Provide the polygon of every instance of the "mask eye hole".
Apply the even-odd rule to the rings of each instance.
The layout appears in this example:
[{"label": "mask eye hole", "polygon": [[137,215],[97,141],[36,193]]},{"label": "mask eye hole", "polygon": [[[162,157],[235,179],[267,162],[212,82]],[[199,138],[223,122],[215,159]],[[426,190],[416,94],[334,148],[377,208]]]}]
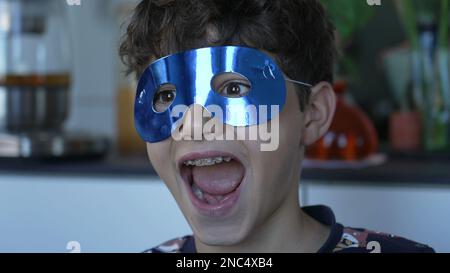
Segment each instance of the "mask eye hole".
[{"label": "mask eye hole", "polygon": [[154,96],[153,103],[153,110],[158,113],[161,113],[166,111],[173,103],[176,97],[176,89],[175,85],[171,84],[164,84],[159,87]]},{"label": "mask eye hole", "polygon": [[225,97],[230,98],[239,98],[247,96],[251,89],[251,84],[249,80],[244,76],[238,73],[232,72],[225,72],[227,73],[222,73],[215,76],[213,78],[211,81],[211,86],[214,91],[215,92]]}]

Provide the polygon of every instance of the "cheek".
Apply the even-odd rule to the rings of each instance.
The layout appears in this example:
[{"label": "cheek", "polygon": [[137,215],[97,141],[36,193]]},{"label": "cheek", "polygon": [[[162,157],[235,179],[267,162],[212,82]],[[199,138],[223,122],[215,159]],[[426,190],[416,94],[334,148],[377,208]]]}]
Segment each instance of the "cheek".
[{"label": "cheek", "polygon": [[153,144],[147,143],[147,153],[151,163],[153,167],[158,174],[165,183],[169,185],[172,180],[173,171],[172,162],[169,153],[166,151],[169,151],[169,145],[164,142],[159,143],[155,143]]},{"label": "cheek", "polygon": [[300,112],[297,98],[295,93],[291,92],[288,96],[287,104],[279,116],[279,146],[275,151],[267,152],[260,151],[260,142],[248,142],[247,145],[250,155],[255,185],[257,194],[252,194],[252,199],[258,198],[263,210],[271,210],[281,202],[296,184],[296,180],[291,176],[296,175],[299,163],[301,159],[301,138],[303,122],[303,114]]},{"label": "cheek", "polygon": [[285,106],[279,117],[280,122],[280,152],[283,153],[289,152],[289,150],[294,153],[299,152],[301,149],[302,137],[304,129],[304,124],[305,120],[304,113],[300,111],[300,107],[298,97],[295,89],[290,86],[287,91],[287,101]]},{"label": "cheek", "polygon": [[[250,204],[254,209],[255,213],[255,217],[261,221],[268,215],[269,215],[278,208],[279,208],[291,191],[292,187],[292,181],[290,178],[293,169],[292,164],[294,157],[295,151],[280,143],[280,147],[276,151],[270,152],[260,152],[258,145],[252,145],[252,179],[253,185],[248,198]],[[280,141],[284,141],[284,138],[280,136]]]},{"label": "cheek", "polygon": [[177,174],[174,162],[170,152],[171,150],[171,146],[169,141],[165,141],[159,143],[147,144],[147,150],[148,156],[153,167],[161,179],[165,184],[171,193],[177,201],[182,199],[182,192],[181,185],[177,181]]},{"label": "cheek", "polygon": [[162,147],[158,144],[153,144],[147,143],[147,153],[148,157],[150,160],[153,167],[157,170],[158,166],[161,161],[162,160],[158,160],[159,158],[158,154],[159,155],[162,153],[158,152],[162,150]]}]

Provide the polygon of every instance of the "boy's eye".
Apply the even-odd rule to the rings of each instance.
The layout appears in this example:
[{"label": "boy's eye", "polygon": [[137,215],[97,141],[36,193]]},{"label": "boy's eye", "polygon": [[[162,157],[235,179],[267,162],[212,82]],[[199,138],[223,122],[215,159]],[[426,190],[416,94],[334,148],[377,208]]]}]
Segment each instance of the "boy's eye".
[{"label": "boy's eye", "polygon": [[245,97],[250,90],[250,86],[246,84],[237,82],[229,82],[231,83],[227,83],[219,90],[219,94],[226,97],[233,98]]},{"label": "boy's eye", "polygon": [[161,113],[167,110],[172,104],[175,99],[176,95],[176,89],[174,85],[170,84],[165,84],[159,88],[154,97],[153,103],[153,107],[156,113]]},{"label": "boy's eye", "polygon": [[212,89],[217,93],[225,97],[230,98],[238,98],[246,96],[251,90],[251,86],[250,82],[247,78],[240,74],[232,72],[228,72],[226,73],[222,73],[217,75],[212,79],[211,84]]}]

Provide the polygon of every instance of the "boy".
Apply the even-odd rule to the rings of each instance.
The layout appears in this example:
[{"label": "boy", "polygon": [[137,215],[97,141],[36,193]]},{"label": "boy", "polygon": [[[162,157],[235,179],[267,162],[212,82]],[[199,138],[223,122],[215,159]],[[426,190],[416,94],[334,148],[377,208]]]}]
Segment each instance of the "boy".
[{"label": "boy", "polygon": [[173,195],[195,235],[174,239],[147,252],[401,252],[432,252],[432,248],[402,238],[360,229],[345,228],[336,222],[331,209],[321,206],[300,208],[298,189],[305,147],[315,142],[328,130],[334,114],[336,99],[331,85],[335,51],[333,26],[327,19],[324,9],[317,0],[242,0],[234,1],[212,0],[144,0],[137,6],[119,53],[130,71],[140,77],[135,103],[135,122],[138,133],[147,143],[148,155],[153,166]]}]

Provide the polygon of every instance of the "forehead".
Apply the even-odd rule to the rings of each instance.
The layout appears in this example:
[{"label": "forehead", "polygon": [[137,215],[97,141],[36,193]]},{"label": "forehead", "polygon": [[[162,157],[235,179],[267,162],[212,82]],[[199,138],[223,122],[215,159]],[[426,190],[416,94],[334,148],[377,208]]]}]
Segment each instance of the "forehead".
[{"label": "forehead", "polygon": [[211,69],[216,70],[223,70],[222,72],[232,71],[237,68],[242,67],[254,67],[254,69],[261,68],[270,67],[272,70],[278,68],[278,65],[275,56],[268,51],[255,48],[243,46],[214,46],[187,50],[167,55],[160,58],[152,58],[147,65],[147,70],[150,69],[154,70],[176,66],[184,66],[188,69],[196,68],[194,69],[202,69],[207,71]]},{"label": "forehead", "polygon": [[[198,50],[207,48],[228,47],[235,47],[250,48],[259,51],[268,56],[278,65],[278,56],[274,53],[264,49],[258,48],[249,43],[245,41],[233,41],[225,43],[217,43],[218,39],[215,34],[214,27],[208,34],[206,38],[196,43],[195,47],[191,48],[178,47],[174,46],[167,46],[160,51],[161,55],[159,56],[150,56],[147,63],[145,65],[144,69],[148,67],[151,64],[157,61],[167,57],[186,52]],[[236,58],[240,58],[242,56],[236,56]]]},{"label": "forehead", "polygon": [[146,70],[143,76],[150,74],[157,80],[164,80],[168,78],[180,77],[185,78],[194,78],[197,80],[225,72],[237,72],[246,75],[256,75],[262,79],[274,78],[279,69],[276,63],[270,55],[264,52],[254,48],[237,46],[220,46],[216,47],[211,47],[201,48],[173,54],[163,57],[152,62]]}]

